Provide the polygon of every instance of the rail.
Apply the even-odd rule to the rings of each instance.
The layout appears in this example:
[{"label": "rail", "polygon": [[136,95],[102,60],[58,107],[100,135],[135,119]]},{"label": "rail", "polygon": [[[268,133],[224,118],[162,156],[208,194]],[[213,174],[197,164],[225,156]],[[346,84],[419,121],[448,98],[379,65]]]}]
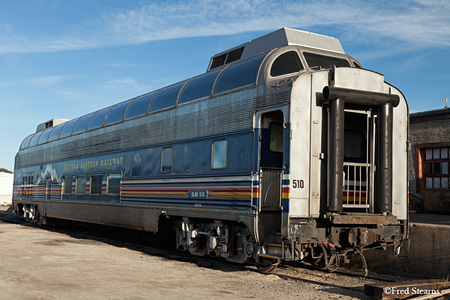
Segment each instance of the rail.
[{"label": "rail", "polygon": [[344,162],[344,182],[343,203],[343,207],[352,208],[370,208],[370,200],[369,181],[371,169],[371,165],[368,163],[362,163]]}]

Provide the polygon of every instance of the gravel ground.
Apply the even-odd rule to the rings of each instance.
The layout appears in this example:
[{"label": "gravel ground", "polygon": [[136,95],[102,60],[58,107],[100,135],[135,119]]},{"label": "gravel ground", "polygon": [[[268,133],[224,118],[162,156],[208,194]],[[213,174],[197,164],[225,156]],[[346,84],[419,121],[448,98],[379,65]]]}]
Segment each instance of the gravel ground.
[{"label": "gravel ground", "polygon": [[306,268],[294,268],[290,266],[284,266],[277,269],[274,274],[260,274],[254,267],[235,265],[227,262],[181,255],[175,253],[135,246],[125,243],[109,243],[104,241],[30,226],[0,222],[0,249],[2,256],[0,267],[0,299],[180,299],[184,298],[203,299],[367,299],[363,292],[363,284],[376,281],[362,278],[324,272]]}]

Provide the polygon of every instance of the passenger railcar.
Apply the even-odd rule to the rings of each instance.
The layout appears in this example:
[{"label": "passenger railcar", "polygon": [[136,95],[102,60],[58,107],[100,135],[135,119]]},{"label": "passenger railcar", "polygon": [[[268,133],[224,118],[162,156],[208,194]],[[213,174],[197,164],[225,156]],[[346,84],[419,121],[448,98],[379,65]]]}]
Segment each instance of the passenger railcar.
[{"label": "passenger railcar", "polygon": [[361,254],[365,249],[392,246],[397,255],[408,233],[407,186],[408,109],[404,96],[379,73],[363,69],[357,60],[345,54],[338,39],[301,31],[284,28],[213,56],[206,73],[71,120],[54,119],[39,125],[36,131],[24,139],[16,156],[13,203],[14,210],[33,222],[45,222],[47,218],[67,219],[157,232],[161,218],[169,220],[176,230],[176,246],[195,255],[213,255],[237,262],[252,262],[268,269],[281,261],[320,260],[332,271],[349,252]]}]

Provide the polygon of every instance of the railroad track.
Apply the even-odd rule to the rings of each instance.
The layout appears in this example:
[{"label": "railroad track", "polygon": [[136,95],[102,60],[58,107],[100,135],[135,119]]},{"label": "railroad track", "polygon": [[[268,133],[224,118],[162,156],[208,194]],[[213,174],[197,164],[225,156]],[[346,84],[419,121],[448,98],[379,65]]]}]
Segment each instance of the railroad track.
[{"label": "railroad track", "polygon": [[[26,222],[23,218],[11,213],[0,211],[0,221],[34,227],[69,235],[75,238],[93,240],[119,247],[124,247],[151,255],[154,255],[176,260],[194,263],[202,267],[221,269],[225,269],[228,271],[248,271],[257,272],[256,266],[234,264],[212,257],[204,257],[194,256],[177,250],[162,244],[149,243],[143,240],[143,232],[98,225],[88,225],[76,222],[65,222],[65,225],[59,226],[40,226]],[[379,282],[396,281],[388,277],[384,277],[377,275],[373,275],[363,278],[357,274],[347,272],[341,269],[334,273],[330,273],[327,271],[317,270],[307,264],[298,265],[292,264],[282,264],[278,268],[271,272],[264,275],[271,276],[275,275],[284,280],[288,280],[316,284],[324,288],[341,289],[360,296],[364,296],[364,284]]]}]

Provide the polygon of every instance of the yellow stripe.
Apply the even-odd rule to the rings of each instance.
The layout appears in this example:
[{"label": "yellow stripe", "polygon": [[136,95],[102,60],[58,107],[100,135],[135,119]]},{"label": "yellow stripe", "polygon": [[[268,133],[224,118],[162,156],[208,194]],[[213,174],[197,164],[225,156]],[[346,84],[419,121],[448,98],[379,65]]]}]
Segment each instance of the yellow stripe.
[{"label": "yellow stripe", "polygon": [[262,257],[269,258],[277,260],[281,260],[281,258],[274,256],[262,254],[260,254],[259,257]]}]

